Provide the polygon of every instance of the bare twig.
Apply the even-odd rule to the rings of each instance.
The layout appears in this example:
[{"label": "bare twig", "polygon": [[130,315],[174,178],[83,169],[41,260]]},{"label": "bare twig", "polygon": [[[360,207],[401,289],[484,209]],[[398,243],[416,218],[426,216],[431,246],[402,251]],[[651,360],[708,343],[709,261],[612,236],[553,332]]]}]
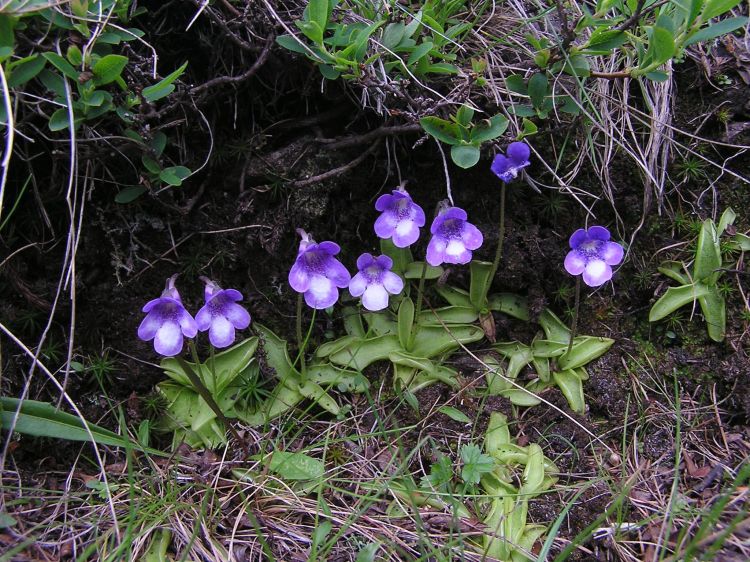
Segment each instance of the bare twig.
[{"label": "bare twig", "polygon": [[293,188],[301,188],[333,178],[346,172],[358,165],[377,148],[380,140],[376,140],[369,148],[353,160],[346,164],[323,173],[303,180],[299,180],[291,182],[287,185]]},{"label": "bare twig", "polygon": [[263,49],[253,65],[245,72],[236,76],[221,76],[204,83],[191,88],[190,93],[198,93],[208,89],[214,87],[224,84],[233,84],[243,82],[247,80],[257,73],[257,71],[261,68],[268,58],[274,39],[274,34],[269,34],[266,39]]},{"label": "bare twig", "polygon": [[406,125],[384,126],[361,135],[354,135],[341,138],[325,139],[316,139],[316,142],[324,145],[326,149],[335,150],[367,143],[385,136],[411,133],[421,131],[421,126],[418,124],[404,124]]}]

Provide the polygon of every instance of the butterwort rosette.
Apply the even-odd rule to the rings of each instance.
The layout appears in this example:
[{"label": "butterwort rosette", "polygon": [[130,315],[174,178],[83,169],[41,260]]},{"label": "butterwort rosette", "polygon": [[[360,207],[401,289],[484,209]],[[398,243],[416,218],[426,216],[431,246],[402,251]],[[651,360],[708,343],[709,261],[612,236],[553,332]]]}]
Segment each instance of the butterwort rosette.
[{"label": "butterwort rosette", "polygon": [[389,296],[398,294],[404,289],[404,282],[397,274],[391,271],[393,264],[392,258],[382,255],[376,258],[368,253],[364,253],[357,260],[358,273],[352,278],[349,284],[349,290],[352,296],[357,297],[362,296],[362,304],[368,311],[379,311],[384,309],[388,306]]},{"label": "butterwort rosette", "polygon": [[623,247],[618,243],[610,241],[610,232],[603,226],[592,226],[587,229],[578,229],[571,235],[569,243],[571,249],[565,258],[564,265],[567,272],[574,276],[582,274],[583,280],[589,287],[598,287],[612,278],[612,266],[617,265],[622,261],[624,253]]},{"label": "butterwort rosette", "polygon": [[419,229],[425,225],[425,215],[423,209],[413,201],[411,197],[402,187],[389,194],[380,195],[375,204],[375,208],[382,213],[375,221],[374,229],[378,237],[385,239],[392,239],[394,245],[399,248],[406,248],[415,242],[419,236]]},{"label": "butterwort rosette", "polygon": [[317,243],[304,231],[298,228],[298,232],[302,238],[296,260],[289,273],[288,280],[291,287],[296,291],[303,294],[307,305],[315,309],[326,309],[337,302],[339,295],[338,289],[348,287],[351,277],[348,271],[339,260],[334,257],[341,251],[339,245],[331,241]]},{"label": "butterwort rosette", "polygon": [[426,256],[426,261],[433,266],[438,266],[444,263],[455,264],[466,264],[472,260],[472,251],[478,249],[483,243],[482,233],[472,224],[467,221],[467,214],[462,208],[444,206],[434,220],[431,226],[432,237],[428,245]]},{"label": "butterwort rosette", "polygon": [[224,348],[230,346],[235,340],[235,330],[243,330],[249,326],[251,319],[249,312],[243,307],[237,303],[243,299],[242,293],[234,289],[223,289],[213,281],[205,277],[201,277],[205,284],[205,304],[196,315],[195,319],[199,330],[209,332],[209,339],[212,345],[217,348]]},{"label": "butterwort rosette", "polygon": [[196,322],[183,305],[179,294],[175,286],[176,274],[167,280],[165,289],[160,297],[149,302],[141,309],[148,314],[141,323],[138,329],[138,337],[144,341],[154,340],[154,347],[157,353],[164,356],[174,356],[179,354],[183,347],[184,337],[191,338],[195,337],[198,331]]},{"label": "butterwort rosette", "polygon": [[508,183],[517,177],[519,172],[524,168],[530,164],[530,148],[525,142],[514,142],[509,145],[505,154],[497,154],[491,166],[492,172],[496,174],[503,182]]}]

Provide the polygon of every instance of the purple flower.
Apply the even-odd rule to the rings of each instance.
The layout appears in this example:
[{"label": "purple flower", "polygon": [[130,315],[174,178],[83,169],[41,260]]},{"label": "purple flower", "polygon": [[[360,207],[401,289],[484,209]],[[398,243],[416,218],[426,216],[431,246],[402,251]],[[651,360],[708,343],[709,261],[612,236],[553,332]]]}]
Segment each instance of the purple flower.
[{"label": "purple flower", "polygon": [[205,283],[205,303],[195,317],[199,331],[209,331],[209,340],[214,347],[221,348],[227,347],[235,341],[235,329],[243,330],[249,326],[251,318],[246,309],[236,303],[242,300],[242,295],[236,289],[223,289],[217,284],[208,278],[200,277]]},{"label": "purple flower", "polygon": [[419,228],[425,225],[425,214],[421,207],[417,205],[403,188],[393,190],[392,195],[384,194],[377,199],[375,208],[382,213],[375,222],[374,227],[377,236],[384,239],[391,238],[395,246],[401,248],[407,247],[414,243],[419,237]]},{"label": "purple flower", "polygon": [[589,286],[596,288],[612,278],[612,270],[611,266],[619,264],[622,260],[624,251],[621,245],[610,241],[610,232],[603,226],[591,226],[588,230],[578,229],[571,235],[569,243],[571,248],[564,261],[564,265],[567,272],[574,276],[582,273],[584,282]]},{"label": "purple flower", "polygon": [[296,291],[304,294],[307,305],[316,309],[325,309],[337,302],[339,294],[338,288],[343,288],[348,286],[351,276],[344,266],[334,256],[340,252],[340,246],[330,241],[325,241],[318,244],[304,230],[298,229],[298,233],[302,237],[297,258],[290,271],[288,279],[291,287]]},{"label": "purple flower", "polygon": [[503,182],[507,183],[516,178],[520,170],[529,165],[530,150],[527,144],[523,142],[512,142],[509,146],[506,152],[507,156],[502,154],[497,154],[491,166],[492,172],[496,174]]},{"label": "purple flower", "polygon": [[144,341],[154,340],[154,346],[157,353],[164,356],[173,356],[178,354],[182,351],[183,343],[183,337],[192,338],[197,335],[197,325],[192,316],[188,313],[183,305],[175,285],[176,274],[167,280],[165,289],[160,297],[149,302],[143,307],[143,312],[148,313],[141,323],[138,329],[138,337]]},{"label": "purple flower", "polygon": [[473,225],[467,221],[467,214],[463,209],[456,207],[444,207],[434,220],[430,230],[433,235],[428,245],[426,259],[430,265],[437,266],[443,263],[460,264],[468,263],[472,258],[472,251],[477,249],[483,244],[483,237],[480,231]]},{"label": "purple flower", "polygon": [[389,294],[396,295],[403,290],[404,282],[398,275],[390,271],[393,265],[392,259],[384,254],[376,258],[368,253],[364,253],[357,260],[358,273],[352,278],[349,284],[349,291],[353,297],[362,296],[362,304],[367,310],[374,311],[382,310],[388,306]]}]

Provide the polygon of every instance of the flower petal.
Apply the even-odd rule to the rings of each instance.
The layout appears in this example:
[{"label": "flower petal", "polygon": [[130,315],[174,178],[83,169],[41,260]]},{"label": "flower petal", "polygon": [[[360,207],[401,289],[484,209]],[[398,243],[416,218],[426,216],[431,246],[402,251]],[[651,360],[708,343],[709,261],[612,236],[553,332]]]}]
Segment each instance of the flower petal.
[{"label": "flower petal", "polygon": [[383,273],[382,283],[386,290],[391,294],[395,295],[400,294],[404,287],[404,282],[400,276],[395,273],[390,271],[387,271]]},{"label": "flower petal", "polygon": [[592,226],[587,229],[587,234],[590,239],[606,241],[610,240],[610,234],[609,230],[602,226]]},{"label": "flower petal", "polygon": [[351,275],[341,262],[331,256],[330,258],[326,260],[324,265],[325,271],[325,275],[338,287],[343,288],[347,287],[351,279]]},{"label": "flower petal", "polygon": [[362,270],[372,265],[376,261],[374,257],[369,253],[363,253],[358,257],[356,264],[358,270]]},{"label": "flower petal", "polygon": [[445,262],[445,257],[446,241],[441,237],[437,236],[433,236],[428,245],[426,255],[426,261],[433,266],[438,266]]},{"label": "flower petal", "polygon": [[394,196],[390,194],[382,194],[376,201],[375,205],[375,209],[382,212],[391,207],[394,203]]},{"label": "flower petal", "polygon": [[233,343],[235,339],[235,329],[231,322],[221,315],[218,315],[213,318],[209,332],[209,339],[212,345],[217,348],[222,348],[227,347]]},{"label": "flower petal", "polygon": [[482,246],[483,240],[483,236],[477,227],[470,223],[466,222],[463,226],[461,237],[466,248],[470,250],[475,250]]},{"label": "flower petal", "polygon": [[303,259],[298,258],[295,262],[291,269],[288,277],[288,281],[293,290],[301,293],[306,292],[309,288],[311,279],[308,271]]},{"label": "flower petal", "polygon": [[337,243],[330,241],[324,241],[319,243],[318,247],[319,251],[326,253],[332,256],[337,255],[340,251],[340,247]]},{"label": "flower petal", "polygon": [[172,320],[168,320],[161,325],[156,334],[154,340],[154,347],[158,354],[165,356],[173,356],[177,355],[181,352],[183,345],[183,335],[179,324]]},{"label": "flower petal", "polygon": [[366,289],[368,284],[365,276],[358,272],[351,280],[348,288],[351,295],[355,297],[358,297],[362,295]]},{"label": "flower petal", "polygon": [[248,311],[240,305],[235,303],[228,303],[223,311],[226,318],[235,328],[241,330],[247,328],[251,321],[251,317]]},{"label": "flower petal", "polygon": [[582,274],[586,266],[586,258],[578,250],[571,250],[567,255],[564,261],[564,267],[568,273],[575,276]]},{"label": "flower petal", "polygon": [[362,304],[367,310],[374,311],[384,310],[388,305],[389,296],[385,288],[381,285],[369,285],[362,296]]},{"label": "flower petal", "polygon": [[455,264],[464,264],[470,262],[473,254],[466,247],[463,241],[459,239],[453,239],[448,242],[445,251],[445,262]]},{"label": "flower petal", "polygon": [[202,331],[207,331],[210,327],[212,316],[210,307],[208,305],[204,305],[198,312],[195,317],[195,319],[198,330]]},{"label": "flower petal", "polygon": [[583,229],[577,229],[571,236],[569,240],[569,244],[570,248],[575,249],[579,247],[583,243],[588,240],[587,231]]},{"label": "flower petal", "polygon": [[396,214],[391,211],[386,210],[377,218],[374,224],[374,228],[375,232],[378,237],[386,239],[391,237],[395,228],[398,226],[398,218]]},{"label": "flower petal", "polygon": [[508,158],[515,167],[519,168],[528,165],[530,154],[530,148],[525,142],[512,142],[509,146],[506,152]]},{"label": "flower petal", "polygon": [[380,255],[374,260],[380,268],[384,270],[390,270],[393,266],[393,260],[389,256],[385,255]]},{"label": "flower petal", "polygon": [[182,332],[186,337],[191,338],[196,337],[198,330],[196,322],[190,314],[183,307],[181,309],[177,311],[176,318],[179,323]]},{"label": "flower petal", "polygon": [[602,260],[594,259],[587,263],[583,273],[583,279],[586,284],[592,287],[596,287],[601,285],[612,278],[612,268]]},{"label": "flower petal", "polygon": [[149,312],[145,318],[142,321],[138,329],[138,337],[144,341],[148,341],[154,338],[163,321],[163,317],[160,315],[158,310]]},{"label": "flower petal", "polygon": [[234,289],[226,289],[221,292],[228,299],[232,301],[237,302],[243,300],[243,296],[238,290]]},{"label": "flower petal", "polygon": [[457,207],[450,207],[440,216],[443,216],[444,220],[451,219],[467,220],[467,214],[465,210],[461,208]]},{"label": "flower petal", "polygon": [[491,171],[500,178],[504,180],[504,176],[508,170],[511,164],[507,157],[502,154],[497,154],[495,157],[491,166]]},{"label": "flower petal", "polygon": [[441,213],[434,218],[430,228],[430,233],[435,234],[441,228],[446,219],[445,214]]},{"label": "flower petal", "polygon": [[425,214],[421,206],[417,204],[412,201],[410,209],[410,215],[415,224],[419,227],[423,227],[426,221]]},{"label": "flower petal", "polygon": [[321,275],[313,275],[308,291],[304,294],[306,303],[311,307],[317,309],[324,309],[335,304],[338,299],[338,290],[332,281],[326,277]]},{"label": "flower petal", "polygon": [[395,246],[399,248],[405,248],[416,242],[419,237],[419,228],[414,220],[408,219],[404,219],[399,221],[392,234],[392,240]]},{"label": "flower petal", "polygon": [[160,298],[154,299],[146,303],[142,309],[143,312],[150,312],[153,308],[159,304],[164,302],[164,300],[161,296]]},{"label": "flower petal", "polygon": [[619,244],[614,242],[605,242],[600,251],[600,258],[604,260],[609,265],[618,265],[622,261],[624,253],[623,247]]}]

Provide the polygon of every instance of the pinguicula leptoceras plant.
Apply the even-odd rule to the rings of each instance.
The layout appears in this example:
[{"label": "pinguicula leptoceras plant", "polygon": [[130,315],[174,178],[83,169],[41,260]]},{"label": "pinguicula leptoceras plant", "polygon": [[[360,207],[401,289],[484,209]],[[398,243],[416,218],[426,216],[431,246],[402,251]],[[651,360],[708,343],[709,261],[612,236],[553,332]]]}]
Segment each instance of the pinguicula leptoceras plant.
[{"label": "pinguicula leptoceras plant", "polygon": [[404,289],[404,282],[397,274],[391,271],[393,260],[384,254],[376,258],[368,253],[364,253],[357,260],[358,273],[354,275],[349,284],[349,290],[352,296],[357,297],[361,296],[364,308],[370,311],[379,311],[384,309],[388,306],[389,296],[398,294]]},{"label": "pinguicula leptoceras plant", "polygon": [[589,287],[598,287],[612,278],[612,266],[617,265],[622,261],[624,253],[623,247],[618,243],[610,241],[611,236],[609,231],[603,226],[592,226],[587,229],[578,229],[570,237],[569,244],[571,249],[565,258],[564,265],[566,271],[572,275],[577,276],[582,274],[583,280]]},{"label": "pinguicula leptoceras plant", "polygon": [[[340,245],[328,240],[317,244],[308,233],[301,229],[296,229],[301,238],[297,257],[289,273],[288,280],[291,287],[299,293],[297,304],[296,333],[297,337],[300,368],[303,377],[307,376],[304,357],[304,350],[307,339],[302,337],[302,300],[303,296],[306,304],[315,310],[331,307],[339,300],[339,288],[347,288],[351,279],[351,275],[339,260],[334,257],[340,252]],[[313,327],[311,321],[310,332]]]},{"label": "pinguicula leptoceras plant", "polygon": [[303,295],[308,306],[315,309],[325,309],[336,303],[339,297],[338,289],[347,287],[351,279],[350,274],[340,261],[334,257],[341,251],[339,245],[330,241],[316,243],[309,234],[298,228],[298,233],[301,237],[297,258],[289,273],[288,280],[290,285],[294,290]]},{"label": "pinguicula leptoceras plant", "polygon": [[472,224],[468,222],[467,212],[460,208],[449,206],[445,200],[441,205],[440,209],[431,226],[432,237],[428,245],[426,257],[427,262],[433,266],[438,266],[444,263],[455,264],[465,264],[470,262],[472,258],[472,251],[481,247],[483,240],[482,233]]},{"label": "pinguicula leptoceras plant", "polygon": [[501,153],[496,155],[491,166],[491,170],[506,184],[510,182],[516,178],[521,170],[530,164],[530,148],[525,142],[513,142],[508,147],[505,155]]},{"label": "pinguicula leptoceras plant", "polygon": [[161,355],[175,358],[195,389],[223,423],[240,439],[210,392],[194,369],[180,356],[185,338],[189,340],[188,346],[196,366],[201,365],[193,339],[199,331],[209,331],[209,338],[213,346],[223,348],[235,342],[235,329],[244,329],[250,324],[250,314],[236,302],[242,300],[242,295],[235,289],[222,290],[216,283],[206,278],[202,278],[206,284],[205,291],[205,304],[194,319],[185,308],[175,286],[176,274],[167,280],[165,289],[160,297],[147,303],[142,310],[147,313],[138,329],[138,337],[145,341],[154,340],[154,349]]},{"label": "pinguicula leptoceras plant", "polygon": [[506,188],[507,184],[516,178],[521,170],[530,164],[530,148],[525,142],[513,142],[508,147],[505,155],[501,153],[496,155],[491,166],[492,171],[502,182],[500,196],[500,217],[498,231],[498,242],[495,256],[492,267],[490,271],[489,282],[487,290],[492,282],[497,271],[502,254],[504,237],[504,231]]},{"label": "pinguicula leptoceras plant", "polygon": [[191,338],[197,336],[198,328],[196,322],[184,306],[175,285],[177,275],[174,275],[167,280],[165,289],[159,298],[150,301],[142,308],[147,314],[138,328],[138,337],[144,341],[154,340],[154,347],[157,353],[164,356],[175,356],[182,352],[184,337]]},{"label": "pinguicula leptoceras plant", "polygon": [[581,276],[586,284],[591,287],[601,286],[612,278],[612,266],[617,265],[622,261],[624,253],[623,247],[619,244],[610,240],[611,236],[609,230],[601,226],[592,226],[587,229],[578,229],[570,236],[569,244],[571,249],[564,260],[564,266],[567,272],[576,277],[576,285],[573,321],[568,349],[569,354],[575,336],[580,302],[580,282]]},{"label": "pinguicula leptoceras plant", "polygon": [[390,194],[380,195],[375,204],[375,208],[383,213],[377,218],[374,227],[377,236],[384,239],[392,239],[393,244],[399,248],[406,248],[413,244],[419,237],[419,229],[425,225],[425,215],[423,209],[415,203],[403,187],[399,187]]},{"label": "pinguicula leptoceras plant", "polygon": [[208,331],[211,344],[215,347],[220,348],[229,347],[235,340],[235,330],[242,330],[249,326],[251,320],[250,313],[237,303],[243,298],[240,292],[235,289],[223,289],[213,281],[205,277],[201,277],[205,284],[205,304],[196,315],[195,320],[200,331]]}]

